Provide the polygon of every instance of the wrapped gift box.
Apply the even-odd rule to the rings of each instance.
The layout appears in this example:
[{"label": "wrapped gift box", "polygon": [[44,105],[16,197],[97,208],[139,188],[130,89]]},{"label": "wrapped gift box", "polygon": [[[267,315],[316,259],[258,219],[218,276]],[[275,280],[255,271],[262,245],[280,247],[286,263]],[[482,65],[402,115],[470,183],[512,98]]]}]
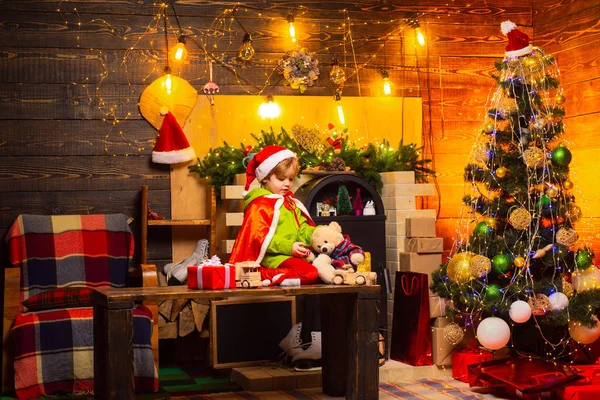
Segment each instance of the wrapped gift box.
[{"label": "wrapped gift box", "polygon": [[195,289],[220,289],[235,288],[236,284],[236,268],[232,265],[228,265],[224,266],[188,266],[188,288]]},{"label": "wrapped gift box", "polygon": [[468,366],[472,364],[476,364],[492,360],[494,356],[489,352],[483,351],[475,347],[469,347],[462,350],[455,350],[452,354],[452,377],[455,379],[472,384],[469,380]]},{"label": "wrapped gift box", "polygon": [[444,317],[446,314],[446,299],[442,298],[438,296],[433,296],[429,295],[430,313],[430,318]]},{"label": "wrapped gift box", "polygon": [[434,253],[443,253],[443,238],[427,238],[405,237],[404,252],[413,252],[421,254]]},{"label": "wrapped gift box", "polygon": [[572,368],[575,373],[584,377],[585,378],[574,384],[566,386],[562,391],[561,389],[560,398],[567,400],[595,400],[600,398],[600,364],[593,364],[591,365],[573,365]]},{"label": "wrapped gift box", "polygon": [[439,317],[435,321],[431,329],[432,331],[432,356],[433,364],[437,366],[450,366],[452,363],[452,354],[454,346],[445,339],[443,333],[444,329],[450,322],[449,318]]},{"label": "wrapped gift box", "polygon": [[435,223],[435,218],[406,218],[406,237],[416,237],[435,238],[436,234]]}]

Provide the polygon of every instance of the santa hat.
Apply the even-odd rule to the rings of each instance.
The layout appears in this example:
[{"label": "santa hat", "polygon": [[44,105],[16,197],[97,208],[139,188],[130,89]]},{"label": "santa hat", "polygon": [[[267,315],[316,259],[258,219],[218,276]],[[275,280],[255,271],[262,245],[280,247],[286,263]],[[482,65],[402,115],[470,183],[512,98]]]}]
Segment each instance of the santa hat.
[{"label": "santa hat", "polygon": [[269,145],[253,156],[253,158],[248,163],[246,171],[246,178],[245,193],[249,190],[250,185],[255,178],[260,182],[267,177],[276,166],[281,162],[289,158],[296,158],[296,155],[290,150],[284,147],[272,145]]},{"label": "santa hat", "polygon": [[182,129],[174,116],[168,111],[163,120],[155,146],[152,155],[152,161],[156,163],[167,164],[173,164],[193,160],[196,156],[195,151],[190,145]]},{"label": "santa hat", "polygon": [[508,57],[516,57],[526,55],[532,52],[532,47],[529,43],[529,39],[528,35],[516,29],[516,24],[511,21],[505,21],[501,23],[501,30],[504,35],[508,37],[508,43],[505,48],[505,55]]}]

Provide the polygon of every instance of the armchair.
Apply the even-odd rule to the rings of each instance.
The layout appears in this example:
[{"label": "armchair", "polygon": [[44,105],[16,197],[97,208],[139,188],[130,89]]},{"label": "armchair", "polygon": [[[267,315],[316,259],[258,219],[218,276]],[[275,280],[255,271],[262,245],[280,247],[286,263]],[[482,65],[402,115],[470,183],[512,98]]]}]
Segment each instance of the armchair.
[{"label": "armchair", "polygon": [[[5,269],[3,324],[2,392],[15,391],[18,397],[33,398],[55,393],[93,392],[94,351],[92,294],[95,287],[128,287],[131,273],[153,285],[157,285],[156,276],[148,271],[130,270],[134,249],[134,241],[125,214],[108,214],[104,215],[65,215],[61,216],[19,215],[5,237],[11,266]],[[158,315],[144,305],[137,305],[134,311],[134,358],[135,388],[139,391],[154,391],[158,389],[157,357],[158,337],[156,323],[153,330],[153,321]]]}]

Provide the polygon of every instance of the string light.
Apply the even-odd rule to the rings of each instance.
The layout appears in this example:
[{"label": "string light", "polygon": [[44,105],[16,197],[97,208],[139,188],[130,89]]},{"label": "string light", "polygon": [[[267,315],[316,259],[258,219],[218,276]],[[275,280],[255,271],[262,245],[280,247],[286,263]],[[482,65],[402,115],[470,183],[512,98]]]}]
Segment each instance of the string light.
[{"label": "string light", "polygon": [[173,89],[172,85],[171,72],[171,68],[167,65],[164,70],[164,80],[161,84],[161,85],[165,90],[167,94],[171,94]]},{"label": "string light", "polygon": [[185,45],[186,39],[185,35],[180,35],[178,39],[178,43],[169,51],[169,57],[173,62],[177,63],[186,61],[188,57],[188,52]]},{"label": "string light", "polygon": [[337,109],[339,121],[342,125],[345,125],[345,120],[344,111],[341,102],[341,95],[339,91],[336,91],[334,97],[334,101],[337,105]]},{"label": "string light", "polygon": [[294,16],[291,12],[289,15],[288,13],[287,19],[289,26],[289,35],[293,44],[297,42],[296,36],[295,25]]},{"label": "string light", "polygon": [[417,19],[413,19],[408,22],[409,26],[414,29],[417,39],[418,43],[422,46],[425,46],[425,37],[420,28],[420,25],[418,20]]},{"label": "string light", "polygon": [[279,117],[281,113],[281,110],[279,106],[273,99],[272,95],[268,94],[265,102],[260,105],[258,110],[259,116],[263,119],[273,119]]},{"label": "string light", "polygon": [[384,93],[386,96],[390,96],[392,91],[391,84],[387,70],[382,70],[383,84],[383,89]]}]

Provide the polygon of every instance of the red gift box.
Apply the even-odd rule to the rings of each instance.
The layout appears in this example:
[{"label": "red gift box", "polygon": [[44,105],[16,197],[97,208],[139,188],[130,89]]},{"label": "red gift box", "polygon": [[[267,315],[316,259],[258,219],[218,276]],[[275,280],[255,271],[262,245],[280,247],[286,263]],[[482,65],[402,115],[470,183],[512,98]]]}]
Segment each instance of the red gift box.
[{"label": "red gift box", "polygon": [[469,383],[468,365],[470,365],[492,360],[493,356],[491,353],[481,350],[474,346],[470,346],[462,350],[455,350],[452,354],[452,378],[468,383]]},{"label": "red gift box", "polygon": [[232,265],[227,265],[225,266],[188,266],[188,288],[195,289],[218,289],[235,288],[236,284],[236,268]]},{"label": "red gift box", "polygon": [[575,365],[571,366],[574,372],[578,375],[584,376],[584,379],[572,385],[566,386],[561,393],[561,398],[567,400],[597,400],[600,396],[600,364],[593,364],[591,365]]}]

